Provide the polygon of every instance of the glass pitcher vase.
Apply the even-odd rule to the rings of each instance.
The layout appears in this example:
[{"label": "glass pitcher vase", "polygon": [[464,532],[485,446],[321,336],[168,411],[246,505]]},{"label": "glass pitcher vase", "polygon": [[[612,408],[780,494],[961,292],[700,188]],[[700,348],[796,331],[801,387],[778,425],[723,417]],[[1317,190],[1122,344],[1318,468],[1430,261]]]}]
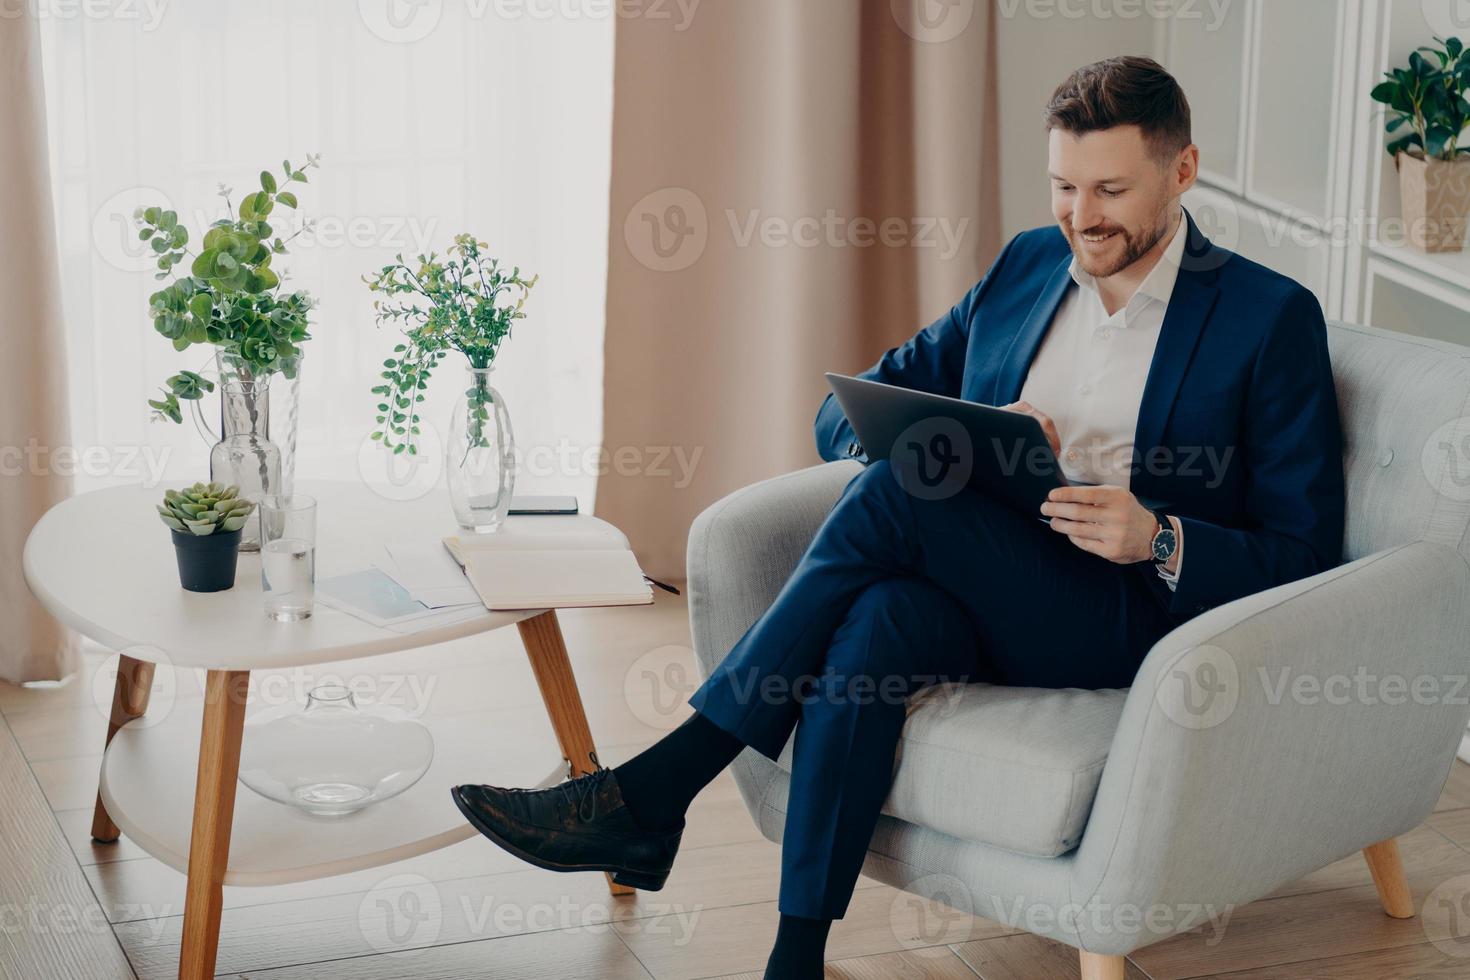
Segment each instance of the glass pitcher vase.
[{"label": "glass pitcher vase", "polygon": [[454,408],[445,449],[447,483],[456,520],[463,529],[478,533],[496,532],[504,523],[515,485],[514,441],[509,414],[503,397],[490,383],[491,368],[469,366],[466,375],[466,387]]},{"label": "glass pitcher vase", "polygon": [[[305,351],[299,350],[291,358],[282,361],[282,372],[265,377],[270,390],[265,400],[266,426],[262,435],[276,446],[280,455],[280,484],[275,493],[290,495],[294,488],[295,461],[300,400],[301,371]],[[200,373],[213,378],[221,385],[233,382],[250,383],[260,381],[238,357],[220,348],[213,357],[213,370],[201,366]],[[218,429],[205,416],[205,400],[191,401],[196,428],[211,446],[224,439],[224,418],[227,411],[221,391],[221,423]]]},{"label": "glass pitcher vase", "polygon": [[[210,480],[239,487],[239,497],[259,503],[263,496],[281,493],[281,451],[268,437],[270,378],[251,381],[227,380],[220,383],[222,437],[210,452]],[[259,552],[261,535],[258,506],[251,514],[242,529],[240,552]]]}]

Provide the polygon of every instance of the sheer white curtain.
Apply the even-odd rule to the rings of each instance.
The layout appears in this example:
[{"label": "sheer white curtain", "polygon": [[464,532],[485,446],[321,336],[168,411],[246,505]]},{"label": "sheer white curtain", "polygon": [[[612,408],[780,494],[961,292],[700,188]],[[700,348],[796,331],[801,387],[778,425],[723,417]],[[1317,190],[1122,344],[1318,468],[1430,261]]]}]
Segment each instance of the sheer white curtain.
[{"label": "sheer white curtain", "polygon": [[[43,20],[44,59],[68,340],[77,487],[204,476],[208,447],[191,425],[150,422],[146,401],[169,374],[207,361],[205,347],[177,354],[146,317],[147,297],[155,288],[146,247],[135,236],[130,215],[139,203],[166,203],[197,233],[220,212],[217,184],[252,190],[261,171],[320,152],[323,163],[300,193],[300,215],[317,221],[282,266],[319,300],[303,378],[297,475],[419,485],[441,478],[438,452],[429,452],[418,473],[389,472],[385,454],[366,444],[378,398],[369,393],[398,336],[373,324],[370,294],[360,278],[400,252],[443,251],[457,232],[474,232],[503,261],[542,276],[511,339],[503,346],[493,381],[507,399],[521,455],[518,492],[577,494],[590,511],[600,456],[613,23],[594,5],[394,0],[171,3],[80,5],[77,15]],[[425,404],[426,432],[446,427],[452,399],[463,389],[459,357],[441,364]]]}]

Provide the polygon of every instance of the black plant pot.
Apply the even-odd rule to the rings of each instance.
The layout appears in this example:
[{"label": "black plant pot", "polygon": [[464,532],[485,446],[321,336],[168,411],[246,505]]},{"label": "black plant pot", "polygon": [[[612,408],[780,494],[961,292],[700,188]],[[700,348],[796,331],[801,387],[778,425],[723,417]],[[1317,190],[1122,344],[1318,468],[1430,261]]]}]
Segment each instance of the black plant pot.
[{"label": "black plant pot", "polygon": [[185,590],[197,592],[216,592],[231,589],[235,581],[238,553],[242,530],[218,532],[203,536],[171,530],[176,554],[181,585]]}]

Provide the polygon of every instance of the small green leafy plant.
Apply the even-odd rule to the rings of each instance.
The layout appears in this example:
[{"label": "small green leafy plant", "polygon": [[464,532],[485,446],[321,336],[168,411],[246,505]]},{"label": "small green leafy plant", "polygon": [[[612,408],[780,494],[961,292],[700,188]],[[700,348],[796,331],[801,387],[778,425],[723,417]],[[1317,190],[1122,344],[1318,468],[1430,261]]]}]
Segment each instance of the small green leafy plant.
[{"label": "small green leafy plant", "polygon": [[1458,37],[1434,38],[1441,46],[1421,46],[1410,54],[1408,68],[1396,68],[1384,74],[1389,79],[1373,87],[1370,98],[1388,106],[1386,129],[1389,134],[1402,133],[1388,142],[1386,149],[1391,157],[1403,150],[1412,156],[1453,161],[1461,153],[1470,153],[1470,147],[1459,147],[1459,139],[1470,120],[1470,101],[1466,98],[1470,85],[1470,52]]},{"label": "small green leafy plant", "polygon": [[[434,367],[452,350],[465,354],[473,368],[490,368],[502,342],[510,335],[513,322],[526,316],[522,309],[528,293],[540,278],[523,279],[519,267],[504,272],[497,260],[482,256],[488,245],[467,234],[457,235],[442,262],[436,254],[420,255],[412,268],[399,255],[375,275],[363,277],[370,290],[386,297],[373,302],[378,326],[399,325],[406,338],[383,363],[382,382],[371,390],[378,399],[376,421],[380,427],[371,436],[396,454],[417,453],[418,407]],[[488,384],[477,384],[468,391],[472,444],[484,444],[483,425],[488,418],[491,393]]]},{"label": "small green leafy plant", "polygon": [[[299,202],[290,184],[307,182],[307,171],[320,165],[318,156],[311,154],[300,168],[284,160],[280,181],[268,171],[260,172],[260,189],[243,195],[237,207],[231,202],[231,188],[219,186],[228,216],[211,223],[194,251],[189,233],[174,211],[154,206],[137,209],[138,239],[146,241],[157,256],[155,279],[173,281],[149,297],[149,314],[156,330],[181,351],[194,344],[212,345],[224,353],[232,369],[245,381],[278,373],[294,378],[300,345],[309,338],[309,314],[316,302],[306,291],[287,291],[272,264],[276,256],[287,254],[287,243],[310,227],[309,221],[287,237],[281,237],[268,219],[277,205],[295,210]],[[148,401],[156,417],[181,422],[180,400],[197,400],[214,388],[214,383],[195,372],[183,371],[167,379],[161,398]]]},{"label": "small green leafy plant", "polygon": [[217,482],[197,482],[192,486],[180,490],[166,489],[163,502],[157,509],[162,521],[173,530],[198,536],[237,531],[243,527],[254,506],[252,502],[238,496],[238,487],[226,486]]}]

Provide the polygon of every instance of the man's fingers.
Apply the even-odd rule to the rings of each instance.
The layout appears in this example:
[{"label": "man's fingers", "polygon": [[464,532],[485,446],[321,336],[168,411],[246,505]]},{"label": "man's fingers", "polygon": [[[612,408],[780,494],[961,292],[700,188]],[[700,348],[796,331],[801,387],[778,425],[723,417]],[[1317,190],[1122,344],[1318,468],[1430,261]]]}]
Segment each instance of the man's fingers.
[{"label": "man's fingers", "polygon": [[1028,413],[1037,419],[1042,429],[1044,436],[1054,453],[1060,454],[1060,442],[1059,433],[1053,420],[1045,414],[1034,410]]},{"label": "man's fingers", "polygon": [[1041,507],[1043,515],[1055,516],[1078,522],[1094,522],[1098,514],[1095,506],[1087,504],[1049,501]]},{"label": "man's fingers", "polygon": [[1071,502],[1092,505],[1101,505],[1111,502],[1119,488],[1112,485],[1083,486],[1078,485],[1057,487],[1049,492],[1048,499],[1052,501]]},{"label": "man's fingers", "polygon": [[1092,523],[1072,520],[1060,517],[1053,517],[1050,522],[1051,528],[1055,531],[1066,534],[1075,541],[1078,537],[1087,540],[1102,540],[1103,531],[1100,526]]},{"label": "man's fingers", "polygon": [[1053,421],[1047,414],[1036,409],[1025,401],[1016,401],[1001,408],[1029,415],[1037,419],[1042,428],[1044,436],[1054,453],[1060,454],[1060,442],[1059,433]]},{"label": "man's fingers", "polygon": [[1049,418],[1045,418],[1042,423],[1044,434],[1054,454],[1060,455],[1060,440],[1058,431],[1053,423]]},{"label": "man's fingers", "polygon": [[1101,543],[1093,540],[1076,535],[1069,535],[1069,540],[1080,549],[1096,555],[1101,555],[1103,546]]}]

